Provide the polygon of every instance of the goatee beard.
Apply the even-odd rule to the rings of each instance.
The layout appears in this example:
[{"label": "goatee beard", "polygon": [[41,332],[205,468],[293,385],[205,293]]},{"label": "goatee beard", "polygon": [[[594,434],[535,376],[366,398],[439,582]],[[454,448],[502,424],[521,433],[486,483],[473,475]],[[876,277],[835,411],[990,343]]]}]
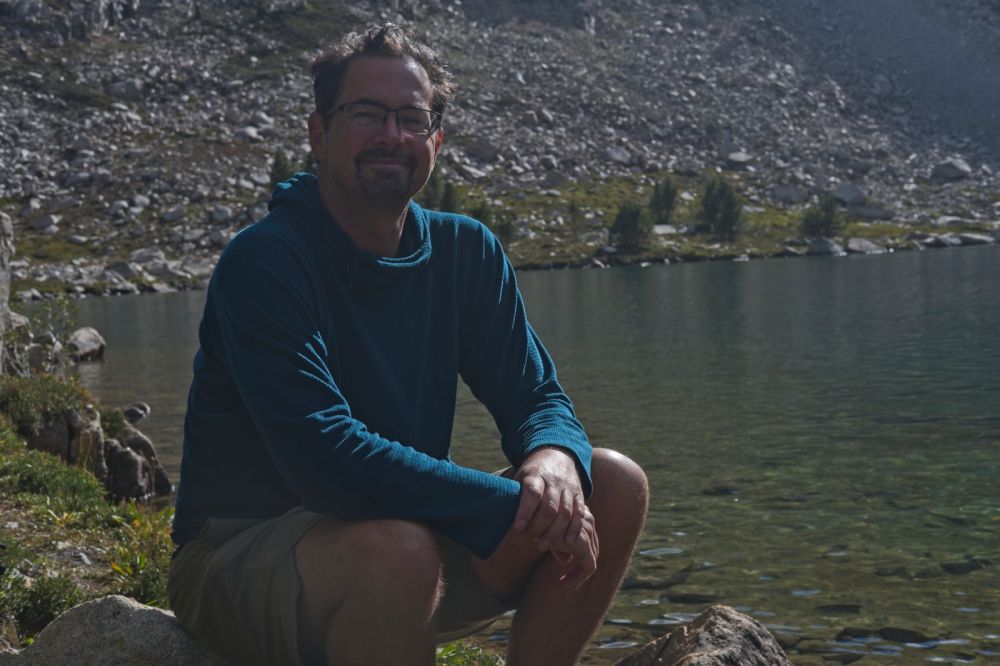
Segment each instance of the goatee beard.
[{"label": "goatee beard", "polygon": [[[412,156],[407,153],[395,153],[381,149],[372,149],[360,153],[356,158],[356,176],[360,190],[368,196],[374,199],[390,202],[408,201],[412,193],[412,178],[416,165],[415,161]],[[376,168],[367,172],[363,167],[363,161],[374,158],[397,159],[402,158],[406,159],[408,172],[401,172],[396,169],[388,169],[383,171]]]}]

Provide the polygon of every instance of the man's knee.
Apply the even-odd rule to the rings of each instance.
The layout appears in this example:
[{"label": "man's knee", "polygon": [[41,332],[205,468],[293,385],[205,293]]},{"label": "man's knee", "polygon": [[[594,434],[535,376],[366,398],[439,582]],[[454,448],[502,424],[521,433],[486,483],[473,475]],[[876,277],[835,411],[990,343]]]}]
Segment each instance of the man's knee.
[{"label": "man's knee", "polygon": [[592,502],[598,502],[612,510],[634,512],[641,509],[641,516],[644,517],[649,502],[649,491],[648,482],[645,474],[638,464],[619,452],[610,449],[596,448],[593,452],[591,469],[594,491]]}]

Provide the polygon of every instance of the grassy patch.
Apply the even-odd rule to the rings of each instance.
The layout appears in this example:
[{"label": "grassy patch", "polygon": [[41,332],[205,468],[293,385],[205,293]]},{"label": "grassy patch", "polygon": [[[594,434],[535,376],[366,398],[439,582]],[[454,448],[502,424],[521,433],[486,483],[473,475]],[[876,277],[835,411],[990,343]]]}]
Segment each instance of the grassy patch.
[{"label": "grassy patch", "polygon": [[43,423],[70,410],[78,410],[95,401],[86,389],[81,386],[76,378],[64,379],[51,375],[40,375],[31,377],[0,376],[0,412],[5,414],[19,434],[26,437],[38,432]]},{"label": "grassy patch", "polygon": [[502,666],[505,662],[503,658],[498,655],[485,652],[481,647],[461,642],[455,642],[437,648],[436,666]]}]

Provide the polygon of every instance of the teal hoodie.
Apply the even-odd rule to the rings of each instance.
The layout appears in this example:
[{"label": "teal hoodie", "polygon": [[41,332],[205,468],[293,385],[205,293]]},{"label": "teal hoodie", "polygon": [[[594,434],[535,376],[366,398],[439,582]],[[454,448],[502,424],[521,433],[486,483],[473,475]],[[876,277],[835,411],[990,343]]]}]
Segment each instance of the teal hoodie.
[{"label": "teal hoodie", "polygon": [[267,217],[237,234],[222,254],[209,286],[189,396],[173,538],[179,546],[195,537],[207,518],[262,518],[278,516],[296,506],[353,520],[392,518],[418,521],[485,558],[493,552],[513,522],[521,492],[518,482],[455,464],[448,458],[459,374],[496,420],[506,458],[517,467],[533,449],[550,444],[566,448],[576,459],[589,495],[590,443],[558,381],[552,361],[526,319],[514,272],[497,239],[479,222],[463,216],[433,212],[410,203],[399,258],[380,258],[358,250],[323,207],[314,175],[300,174],[276,187]]}]

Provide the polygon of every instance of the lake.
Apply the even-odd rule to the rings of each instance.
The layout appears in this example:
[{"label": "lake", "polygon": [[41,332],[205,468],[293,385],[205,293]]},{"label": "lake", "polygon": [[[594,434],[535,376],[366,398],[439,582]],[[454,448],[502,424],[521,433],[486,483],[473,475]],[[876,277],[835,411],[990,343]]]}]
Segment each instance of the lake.
[{"label": "lake", "polygon": [[[799,664],[820,664],[824,655],[843,663],[1000,663],[1000,246],[833,258],[787,259],[518,274],[531,320],[557,362],[560,376],[595,444],[619,449],[640,462],[651,479],[652,503],[647,527],[627,582],[587,658],[587,663],[609,663],[624,655],[628,646],[660,635],[712,603],[731,604],[767,625]],[[175,482],[179,464],[184,406],[204,292],[81,300],[79,322],[99,328],[109,344],[105,361],[79,367],[83,382],[108,405],[143,399],[153,412],[139,427],[152,437]],[[493,422],[467,391],[460,393],[453,454],[460,463],[492,469],[503,465]],[[506,625],[500,622],[492,637],[502,641]]]}]

